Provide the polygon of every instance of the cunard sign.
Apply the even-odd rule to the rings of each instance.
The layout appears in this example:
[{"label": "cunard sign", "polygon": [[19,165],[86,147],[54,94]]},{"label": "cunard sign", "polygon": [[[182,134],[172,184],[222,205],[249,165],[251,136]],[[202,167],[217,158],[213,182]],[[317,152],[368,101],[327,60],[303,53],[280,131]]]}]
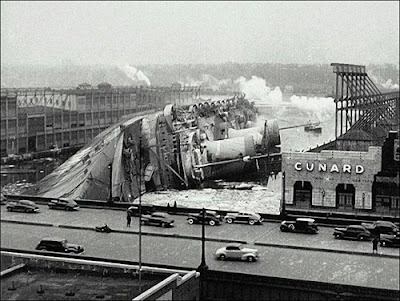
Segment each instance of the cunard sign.
[{"label": "cunard sign", "polygon": [[343,164],[341,165],[334,163],[333,164],[308,162],[306,163],[296,162],[294,165],[295,170],[300,171],[305,170],[309,172],[316,171],[320,172],[341,173],[347,173],[351,174],[353,172],[357,174],[362,174],[364,171],[364,167],[361,165],[357,165]]}]

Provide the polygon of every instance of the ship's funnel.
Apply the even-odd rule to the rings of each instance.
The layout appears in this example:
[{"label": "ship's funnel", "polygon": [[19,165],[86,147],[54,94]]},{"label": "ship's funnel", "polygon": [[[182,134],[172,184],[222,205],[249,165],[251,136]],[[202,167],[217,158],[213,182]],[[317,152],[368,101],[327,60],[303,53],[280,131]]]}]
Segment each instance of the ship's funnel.
[{"label": "ship's funnel", "polygon": [[206,149],[209,157],[211,154],[212,162],[216,161],[225,160],[242,157],[255,155],[255,148],[254,143],[253,136],[249,135],[245,137],[238,137],[234,138],[215,141],[206,141],[203,145]]},{"label": "ship's funnel", "polygon": [[232,128],[229,128],[228,131],[228,137],[231,138],[244,137],[249,136],[249,135],[253,137],[253,140],[256,145],[261,145],[263,136],[262,137],[263,132],[263,128],[261,127],[255,127],[251,128],[236,130]]}]

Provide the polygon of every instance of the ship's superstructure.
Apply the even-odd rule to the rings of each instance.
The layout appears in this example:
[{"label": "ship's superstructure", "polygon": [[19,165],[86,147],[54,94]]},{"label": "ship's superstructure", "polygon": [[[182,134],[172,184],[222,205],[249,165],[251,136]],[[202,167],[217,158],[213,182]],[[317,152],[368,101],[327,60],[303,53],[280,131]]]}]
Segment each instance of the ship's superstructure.
[{"label": "ship's superstructure", "polygon": [[214,102],[210,101],[184,106],[168,105],[161,111],[141,116],[128,116],[122,121],[112,126],[101,133],[89,144],[83,148],[62,165],[35,186],[35,194],[47,197],[123,201],[133,201],[140,193],[171,188],[182,189],[198,187],[207,179],[231,178],[240,178],[244,175],[257,175],[280,171],[280,139],[278,123],[273,120],[258,120],[255,107],[242,95],[235,95],[233,98]]}]

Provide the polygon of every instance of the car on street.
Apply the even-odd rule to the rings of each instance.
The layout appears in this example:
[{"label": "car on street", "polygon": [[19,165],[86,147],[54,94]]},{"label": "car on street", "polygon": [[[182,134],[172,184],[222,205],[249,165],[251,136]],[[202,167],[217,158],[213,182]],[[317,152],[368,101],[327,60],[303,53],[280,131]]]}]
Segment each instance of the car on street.
[{"label": "car on street", "polygon": [[37,250],[41,250],[57,252],[70,253],[74,253],[78,254],[84,252],[84,247],[80,245],[76,244],[69,243],[66,238],[49,237],[47,238],[43,238],[36,247],[35,249]]},{"label": "car on street", "polygon": [[334,229],[334,233],[333,234],[335,238],[340,239],[348,238],[352,239],[363,240],[370,240],[372,237],[372,233],[364,227],[361,225],[350,225],[346,227],[338,227]]},{"label": "car on street", "polygon": [[224,218],[224,221],[230,224],[235,223],[233,222],[240,223],[246,223],[251,225],[258,224],[262,224],[263,220],[260,215],[254,212],[238,212],[236,213],[227,213]]},{"label": "car on street", "polygon": [[145,214],[141,216],[141,221],[143,225],[154,225],[164,227],[173,227],[174,225],[174,221],[168,213],[162,212],[154,212],[150,214]]},{"label": "car on street", "polygon": [[54,199],[49,202],[48,201],[48,205],[49,209],[57,209],[69,211],[78,210],[80,209],[79,205],[73,200],[67,199]]},{"label": "car on street", "polygon": [[371,232],[373,235],[386,234],[395,234],[400,231],[399,226],[389,221],[388,221],[379,220],[372,223],[363,222],[361,225]]},{"label": "car on street", "polygon": [[29,213],[34,212],[39,212],[40,210],[39,206],[35,203],[33,201],[27,200],[14,200],[7,202],[6,207],[6,209],[9,211],[17,211]]},{"label": "car on street", "polygon": [[395,233],[397,234],[381,234],[380,237],[380,245],[384,247],[384,246],[391,247],[400,247],[400,232]]},{"label": "car on street", "polygon": [[[216,211],[210,210],[205,210],[204,215],[204,223],[212,226],[221,224],[223,219],[222,218]],[[202,209],[199,213],[195,214],[190,214],[187,218],[187,220],[188,224],[192,224],[191,225],[195,223],[200,224],[203,222],[203,211]]]},{"label": "car on street", "polygon": [[226,260],[230,259],[235,260],[242,260],[250,262],[254,262],[254,261],[258,260],[258,250],[256,249],[248,248],[243,245],[239,243],[231,243],[224,247],[218,249],[215,253],[215,258],[221,260]]},{"label": "car on street", "polygon": [[7,199],[3,193],[1,193],[0,198],[0,204],[2,205],[6,205]]},{"label": "car on street", "polygon": [[311,218],[298,218],[294,221],[282,221],[280,226],[280,230],[283,232],[302,232],[308,234],[315,234],[319,231],[318,227],[315,223],[315,220]]}]

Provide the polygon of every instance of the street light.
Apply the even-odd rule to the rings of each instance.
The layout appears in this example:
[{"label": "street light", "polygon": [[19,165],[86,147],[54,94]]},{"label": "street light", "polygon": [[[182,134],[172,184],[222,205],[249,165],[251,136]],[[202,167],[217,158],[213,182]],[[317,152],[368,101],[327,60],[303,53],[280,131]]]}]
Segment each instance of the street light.
[{"label": "street light", "polygon": [[205,280],[205,274],[208,270],[208,267],[205,260],[205,212],[205,208],[203,208],[202,211],[202,256],[201,263],[197,270],[200,274],[200,288],[199,286],[200,292],[200,300],[205,300],[205,288],[204,284]]}]

